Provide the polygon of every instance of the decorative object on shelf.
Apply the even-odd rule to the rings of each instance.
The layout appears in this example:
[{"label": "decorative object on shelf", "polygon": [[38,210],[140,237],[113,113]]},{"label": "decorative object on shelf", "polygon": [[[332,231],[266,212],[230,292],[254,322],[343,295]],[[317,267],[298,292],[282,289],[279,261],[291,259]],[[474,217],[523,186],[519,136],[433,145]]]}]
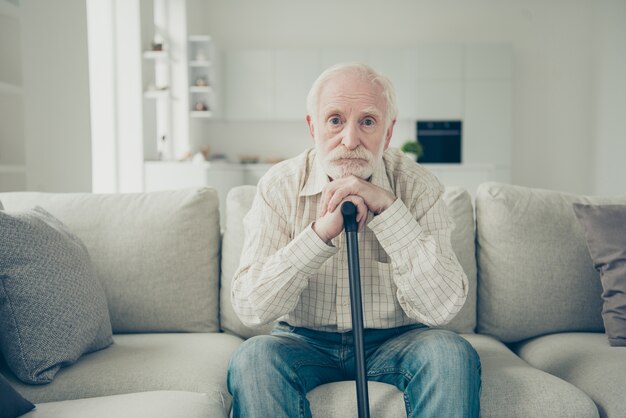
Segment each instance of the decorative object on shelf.
[{"label": "decorative object on shelf", "polygon": [[199,153],[201,153],[206,161],[208,161],[210,156],[210,148],[208,145],[206,146],[201,147]]},{"label": "decorative object on shelf", "polygon": [[259,162],[259,157],[255,155],[240,155],[239,157],[241,165],[242,164],[254,164]]},{"label": "decorative object on shelf", "polygon": [[421,144],[418,140],[409,139],[400,147],[401,151],[405,153],[411,160],[418,162],[419,158],[423,156],[424,152],[423,148]]},{"label": "decorative object on shelf", "polygon": [[191,159],[191,162],[197,164],[203,163],[207,161],[206,160],[201,152],[196,152]]},{"label": "decorative object on shelf", "polygon": [[198,77],[195,81],[195,86],[208,86],[208,82],[206,78],[204,77]]},{"label": "decorative object on shelf", "polygon": [[200,101],[195,103],[194,108],[195,111],[208,111],[208,107],[205,102]]},{"label": "decorative object on shelf", "polygon": [[164,44],[164,37],[159,34],[155,34],[155,35],[152,42],[151,43],[151,50],[154,51],[162,51],[165,49]]},{"label": "decorative object on shelf", "polygon": [[208,161],[215,162],[228,162],[228,159],[226,155],[221,153],[216,153],[214,154],[213,154],[208,157]]},{"label": "decorative object on shelf", "polygon": [[182,157],[177,160],[180,162],[190,161],[194,163],[198,163],[205,162],[209,160],[210,148],[209,146],[202,146],[200,150],[194,153],[193,151],[189,151]]},{"label": "decorative object on shelf", "polygon": [[206,61],[207,59],[206,53],[205,53],[204,49],[198,49],[197,53],[196,51],[195,60],[198,61]]}]

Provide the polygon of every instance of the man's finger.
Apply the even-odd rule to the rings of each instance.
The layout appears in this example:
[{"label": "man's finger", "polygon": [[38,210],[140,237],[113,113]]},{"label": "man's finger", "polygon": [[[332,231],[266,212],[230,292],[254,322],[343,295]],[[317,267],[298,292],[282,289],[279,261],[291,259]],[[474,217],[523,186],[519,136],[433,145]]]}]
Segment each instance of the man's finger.
[{"label": "man's finger", "polygon": [[345,199],[347,197],[351,195],[347,190],[343,189],[339,189],[335,190],[332,196],[329,200],[327,207],[329,211],[334,211],[336,207],[342,203]]}]

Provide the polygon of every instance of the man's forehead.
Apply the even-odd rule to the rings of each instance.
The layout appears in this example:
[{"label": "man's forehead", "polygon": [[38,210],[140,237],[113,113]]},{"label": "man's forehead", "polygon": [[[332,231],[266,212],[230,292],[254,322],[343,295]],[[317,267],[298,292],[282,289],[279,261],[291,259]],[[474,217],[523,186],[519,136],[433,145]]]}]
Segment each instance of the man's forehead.
[{"label": "man's forehead", "polygon": [[375,83],[362,77],[356,75],[346,74],[339,74],[327,81],[321,89],[318,102],[320,112],[325,113],[331,110],[344,110],[346,106],[351,106],[358,105],[360,111],[377,114],[384,113],[385,107],[385,100],[382,94],[382,87]]}]

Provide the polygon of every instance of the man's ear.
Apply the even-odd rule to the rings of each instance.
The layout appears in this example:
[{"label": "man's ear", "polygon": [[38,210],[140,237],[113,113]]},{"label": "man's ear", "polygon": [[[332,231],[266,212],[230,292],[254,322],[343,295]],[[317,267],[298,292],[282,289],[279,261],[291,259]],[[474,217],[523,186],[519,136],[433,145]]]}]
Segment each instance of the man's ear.
[{"label": "man's ear", "polygon": [[311,116],[307,114],[306,118],[307,126],[308,124],[310,134],[312,139],[314,140],[315,138],[314,131],[314,127]]},{"label": "man's ear", "polygon": [[392,138],[393,131],[396,121],[397,120],[393,119],[388,129],[387,130],[385,141],[384,150],[387,150],[389,146],[391,138]]}]

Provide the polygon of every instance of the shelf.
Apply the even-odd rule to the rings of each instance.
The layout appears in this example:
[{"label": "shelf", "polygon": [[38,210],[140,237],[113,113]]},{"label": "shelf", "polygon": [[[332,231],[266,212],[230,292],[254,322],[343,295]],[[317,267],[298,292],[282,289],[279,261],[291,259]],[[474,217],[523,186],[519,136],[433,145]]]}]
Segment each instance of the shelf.
[{"label": "shelf", "polygon": [[164,60],[168,58],[168,54],[167,51],[144,51],[143,54],[144,59]]},{"label": "shelf", "polygon": [[195,93],[208,93],[212,91],[212,87],[210,86],[190,86],[189,89],[190,92]]},{"label": "shelf", "polygon": [[169,97],[170,94],[169,89],[165,89],[167,90],[153,90],[145,91],[144,93],[144,97],[150,99],[158,99],[165,98]]},{"label": "shelf", "polygon": [[210,111],[190,111],[190,116],[193,118],[209,118],[212,116],[212,112]]},{"label": "shelf", "polygon": [[0,0],[0,16],[6,16],[16,18],[20,18],[20,11],[19,7],[5,0]]},{"label": "shelf", "polygon": [[22,87],[14,84],[2,82],[0,82],[0,94],[13,94],[17,95],[22,94],[23,90]]}]

